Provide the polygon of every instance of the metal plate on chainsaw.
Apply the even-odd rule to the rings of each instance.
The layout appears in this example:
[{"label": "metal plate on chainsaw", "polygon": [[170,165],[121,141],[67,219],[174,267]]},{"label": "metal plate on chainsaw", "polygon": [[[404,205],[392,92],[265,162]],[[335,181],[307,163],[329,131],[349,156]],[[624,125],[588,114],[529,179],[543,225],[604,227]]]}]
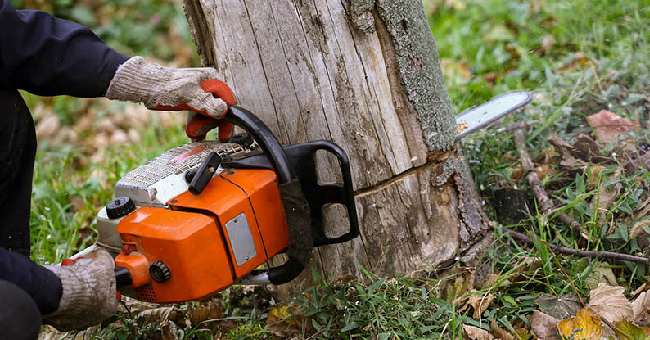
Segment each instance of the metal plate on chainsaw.
[{"label": "metal plate on chainsaw", "polygon": [[241,213],[229,221],[225,224],[228,235],[235,258],[237,266],[240,266],[244,264],[249,260],[255,257],[257,254],[251,232],[245,213]]},{"label": "metal plate on chainsaw", "polygon": [[529,92],[521,91],[523,92],[513,92],[500,95],[483,104],[465,111],[456,117],[456,121],[459,126],[459,132],[454,139],[457,141],[485,127],[491,123],[515,111],[531,102],[533,95]]},{"label": "metal plate on chainsaw", "polygon": [[231,143],[221,143],[217,141],[200,142],[190,143],[171,149],[148,162],[129,172],[116,183],[115,188],[116,196],[128,196],[139,205],[164,205],[170,199],[187,190],[188,187],[183,175],[187,170],[198,167],[210,152],[217,152],[221,157],[244,151],[242,145]]}]

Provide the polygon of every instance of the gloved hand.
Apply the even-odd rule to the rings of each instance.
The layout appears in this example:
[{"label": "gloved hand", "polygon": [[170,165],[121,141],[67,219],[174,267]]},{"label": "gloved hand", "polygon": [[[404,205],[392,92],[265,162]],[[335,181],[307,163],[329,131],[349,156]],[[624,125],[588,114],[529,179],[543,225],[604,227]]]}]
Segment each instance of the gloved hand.
[{"label": "gloved hand", "polygon": [[44,316],[44,321],[61,331],[81,330],[100,323],[107,318],[116,313],[119,301],[116,297],[116,285],[113,259],[106,250],[100,249],[90,257],[73,260],[67,260],[61,265],[49,265],[45,267],[53,272],[60,278],[63,290],[58,309],[53,313]]},{"label": "gloved hand", "polygon": [[128,60],[118,68],[110,84],[105,97],[111,99],[144,103],[147,108],[154,110],[171,110],[176,111],[185,110],[199,112],[202,116],[196,115],[190,118],[186,127],[186,134],[193,139],[203,139],[208,131],[216,126],[220,126],[219,137],[222,142],[227,140],[232,129],[230,123],[215,121],[224,117],[229,105],[235,105],[235,100],[232,92],[227,85],[217,79],[217,72],[212,68],[177,68],[165,67],[147,62],[141,57],[135,57]]}]

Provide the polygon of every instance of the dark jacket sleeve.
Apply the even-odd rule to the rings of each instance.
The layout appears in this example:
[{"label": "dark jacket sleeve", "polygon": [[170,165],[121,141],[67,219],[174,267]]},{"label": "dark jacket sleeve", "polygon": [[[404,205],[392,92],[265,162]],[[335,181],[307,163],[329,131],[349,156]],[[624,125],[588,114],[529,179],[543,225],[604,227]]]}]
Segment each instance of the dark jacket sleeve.
[{"label": "dark jacket sleeve", "polygon": [[62,287],[60,279],[51,271],[39,265],[32,261],[26,256],[0,248],[0,279],[8,281],[23,289],[33,298],[42,314],[48,314],[54,312],[58,308],[62,293]]},{"label": "dark jacket sleeve", "polygon": [[56,18],[46,12],[27,10],[15,10],[8,0],[0,0],[0,90],[21,89],[39,95],[48,96],[64,94],[79,97],[103,97],[117,67],[129,58],[108,47],[89,29],[76,23]]}]

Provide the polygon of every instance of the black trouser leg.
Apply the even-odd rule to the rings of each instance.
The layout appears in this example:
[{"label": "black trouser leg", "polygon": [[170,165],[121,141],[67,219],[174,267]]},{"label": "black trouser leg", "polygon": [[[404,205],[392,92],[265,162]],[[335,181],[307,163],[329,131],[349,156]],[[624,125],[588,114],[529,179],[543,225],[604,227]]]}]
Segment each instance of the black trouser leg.
[{"label": "black trouser leg", "polygon": [[4,280],[0,280],[0,309],[0,339],[5,340],[29,340],[38,339],[39,330],[42,322],[39,310],[34,300],[24,291],[15,285]]},{"label": "black trouser leg", "polygon": [[0,91],[0,247],[29,256],[30,248],[30,232],[29,227],[32,184],[34,164],[37,143],[33,118],[18,91]]}]

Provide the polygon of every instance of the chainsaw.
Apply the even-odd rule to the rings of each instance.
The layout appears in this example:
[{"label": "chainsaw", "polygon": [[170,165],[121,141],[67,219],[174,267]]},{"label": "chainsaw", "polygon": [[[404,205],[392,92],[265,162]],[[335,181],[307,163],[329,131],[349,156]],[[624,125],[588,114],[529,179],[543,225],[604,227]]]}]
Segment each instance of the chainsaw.
[{"label": "chainsaw", "polygon": [[[244,129],[252,140],[245,143],[194,142],[171,149],[126,174],[115,185],[116,198],[104,207],[97,215],[99,239],[98,243],[112,250],[115,257],[116,285],[122,294],[144,301],[160,303],[199,300],[236,284],[284,284],[296,278],[306,267],[313,247],[350,241],[359,235],[358,217],[356,213],[349,160],[344,150],[330,141],[315,141],[282,147],[261,120],[243,108],[231,106],[223,119]],[[323,184],[318,181],[316,155],[319,151],[331,154],[338,160],[341,183]],[[324,209],[333,205],[344,206],[349,224],[342,234],[331,236],[325,230]],[[285,253],[287,258],[284,264],[269,268],[265,264],[276,255]]]}]

